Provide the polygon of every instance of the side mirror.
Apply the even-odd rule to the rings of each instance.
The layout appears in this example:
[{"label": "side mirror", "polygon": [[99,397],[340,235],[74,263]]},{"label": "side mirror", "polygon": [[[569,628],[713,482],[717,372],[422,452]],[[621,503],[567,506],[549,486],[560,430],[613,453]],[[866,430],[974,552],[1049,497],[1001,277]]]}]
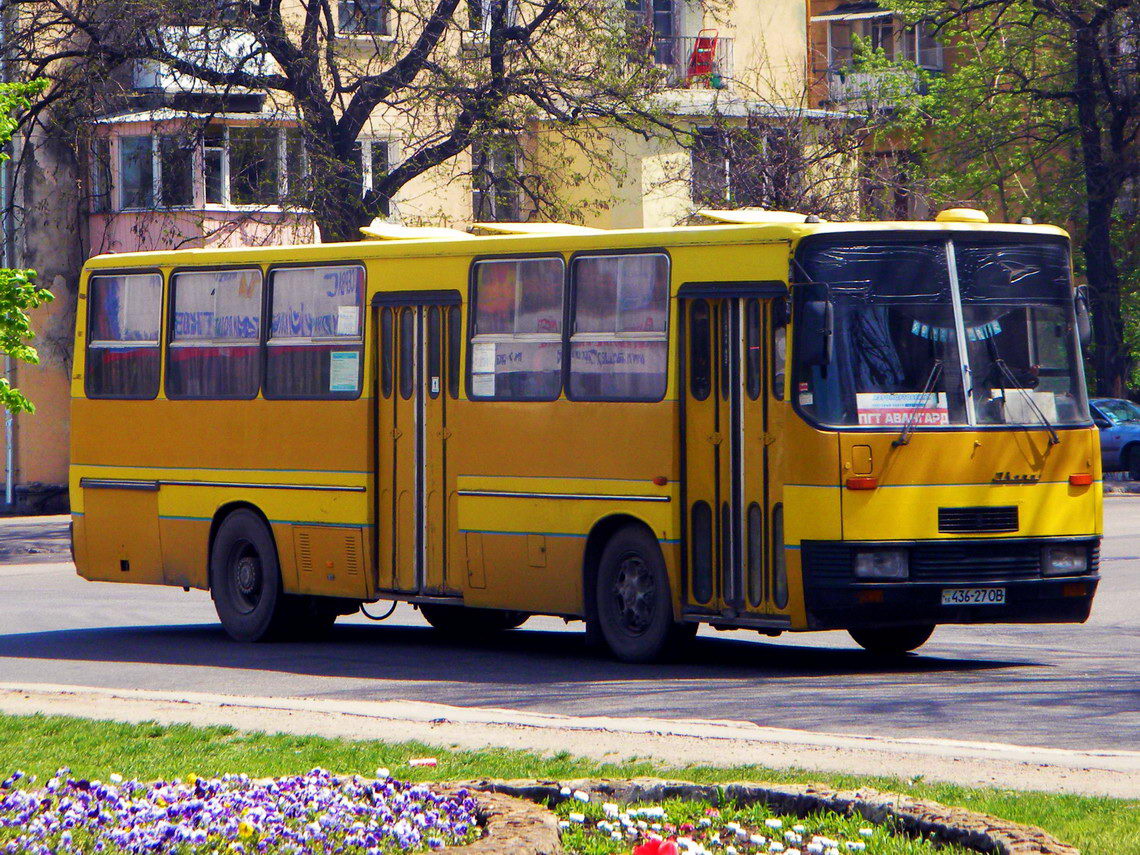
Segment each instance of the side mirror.
[{"label": "side mirror", "polygon": [[800,359],[807,365],[826,366],[831,363],[833,351],[833,340],[834,312],[832,303],[827,300],[817,300],[813,299],[803,302],[803,309],[796,332]]},{"label": "side mirror", "polygon": [[1107,429],[1111,427],[1111,423],[1107,420],[1099,417],[1094,417],[1093,420],[1095,426],[1099,429]]},{"label": "side mirror", "polygon": [[1074,298],[1077,331],[1079,340],[1082,347],[1087,347],[1091,341],[1092,335],[1087,286],[1078,286]]}]

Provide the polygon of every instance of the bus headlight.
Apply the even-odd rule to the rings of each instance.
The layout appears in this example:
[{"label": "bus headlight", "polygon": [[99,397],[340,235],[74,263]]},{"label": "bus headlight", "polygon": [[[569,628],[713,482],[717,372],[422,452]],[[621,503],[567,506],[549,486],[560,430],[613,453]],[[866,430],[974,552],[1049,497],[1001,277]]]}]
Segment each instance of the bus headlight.
[{"label": "bus headlight", "polygon": [[1041,565],[1043,574],[1047,576],[1074,575],[1086,573],[1088,569],[1088,551],[1086,546],[1082,544],[1069,544],[1065,545],[1051,545],[1043,548]]},{"label": "bus headlight", "polygon": [[908,554],[907,549],[883,549],[871,551],[864,551],[855,553],[855,576],[860,579],[877,580],[905,580],[909,577]]}]

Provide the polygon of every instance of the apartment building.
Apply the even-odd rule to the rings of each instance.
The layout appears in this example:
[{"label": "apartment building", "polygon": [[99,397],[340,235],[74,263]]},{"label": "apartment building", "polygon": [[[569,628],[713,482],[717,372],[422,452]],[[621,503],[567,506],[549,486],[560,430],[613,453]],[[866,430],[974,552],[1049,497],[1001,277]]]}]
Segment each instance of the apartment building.
[{"label": "apartment building", "polygon": [[[320,240],[313,215],[287,201],[307,170],[297,113],[265,92],[206,84],[153,61],[140,59],[115,72],[118,96],[82,130],[86,149],[77,154],[71,140],[40,130],[24,144],[23,163],[10,190],[19,214],[10,235],[12,264],[36,268],[57,299],[34,314],[41,364],[12,366],[10,377],[37,405],[36,415],[16,417],[6,436],[11,462],[7,477],[17,507],[58,507],[66,498],[70,356],[78,274],[84,259],[96,253],[225,245],[285,244]],[[581,211],[585,225],[611,229],[678,223],[700,206],[734,204],[733,164],[723,134],[711,126],[754,121],[756,116],[804,116],[811,69],[809,19],[818,12],[805,0],[707,5],[687,0],[615,0],[636,27],[635,49],[647,51],[669,84],[657,107],[697,134],[700,144],[692,150],[666,135],[651,139],[603,125],[590,127],[592,145],[603,147],[613,168],[601,170],[560,150],[552,162],[540,120],[511,147],[480,141],[459,155],[410,181],[382,206],[392,222],[465,227],[477,222],[528,219],[535,215],[527,199],[503,175],[531,170],[587,175],[560,188],[567,205]],[[392,0],[332,0],[334,47],[367,57],[397,38]],[[365,191],[404,158],[405,117],[379,109],[371,117],[357,145]],[[479,43],[490,0],[463,0],[452,39],[458,58],[467,45]],[[216,48],[221,66],[251,54],[249,37],[235,27]],[[200,49],[195,39],[207,37],[188,24],[180,29],[188,52]]]}]

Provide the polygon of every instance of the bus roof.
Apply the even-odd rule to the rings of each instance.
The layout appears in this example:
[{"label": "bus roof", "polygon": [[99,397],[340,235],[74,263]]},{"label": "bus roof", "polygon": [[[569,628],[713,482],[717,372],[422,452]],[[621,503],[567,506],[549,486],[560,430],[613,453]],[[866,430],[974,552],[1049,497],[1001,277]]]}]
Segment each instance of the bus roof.
[{"label": "bus roof", "polygon": [[632,229],[594,230],[550,224],[499,224],[502,234],[476,235],[451,229],[400,227],[377,228],[376,237],[355,242],[232,248],[226,247],[100,254],[89,259],[84,267],[90,269],[185,266],[235,263],[239,259],[248,263],[321,262],[350,259],[358,261],[387,257],[478,255],[517,252],[570,252],[626,248],[659,248],[740,243],[786,242],[793,245],[809,235],[860,232],[996,233],[1067,237],[1067,232],[1055,226],[964,222],[896,221],[808,222],[804,215],[789,216],[784,212],[774,212],[773,221],[762,222],[757,214],[749,213],[749,219],[714,224]]}]

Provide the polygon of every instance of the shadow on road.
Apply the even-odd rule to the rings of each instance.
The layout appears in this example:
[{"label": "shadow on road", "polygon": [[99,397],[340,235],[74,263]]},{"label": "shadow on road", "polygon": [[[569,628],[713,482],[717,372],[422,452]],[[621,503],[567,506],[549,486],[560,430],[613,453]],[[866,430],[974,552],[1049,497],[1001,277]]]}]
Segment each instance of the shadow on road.
[{"label": "shadow on road", "polygon": [[229,640],[217,625],[97,628],[0,635],[0,658],[14,658],[248,669],[311,676],[397,681],[490,684],[500,687],[609,681],[691,679],[752,682],[761,677],[879,675],[903,678],[944,672],[973,672],[1040,665],[1032,660],[1006,658],[970,659],[915,655],[898,660],[880,660],[858,650],[803,647],[760,641],[699,637],[679,657],[668,663],[641,666],[615,662],[590,653],[583,634],[520,629],[474,642],[458,642],[426,627],[338,625],[324,641],[242,645]]}]

